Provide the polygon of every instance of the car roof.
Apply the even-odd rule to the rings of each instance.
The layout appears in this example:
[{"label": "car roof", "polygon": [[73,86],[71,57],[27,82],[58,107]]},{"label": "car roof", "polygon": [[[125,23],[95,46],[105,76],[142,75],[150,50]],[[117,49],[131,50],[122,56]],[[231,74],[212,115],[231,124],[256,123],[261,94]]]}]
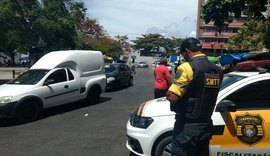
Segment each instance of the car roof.
[{"label": "car roof", "polygon": [[235,75],[248,77],[260,74],[259,72],[244,72],[238,71],[234,71],[226,74],[229,75]]}]

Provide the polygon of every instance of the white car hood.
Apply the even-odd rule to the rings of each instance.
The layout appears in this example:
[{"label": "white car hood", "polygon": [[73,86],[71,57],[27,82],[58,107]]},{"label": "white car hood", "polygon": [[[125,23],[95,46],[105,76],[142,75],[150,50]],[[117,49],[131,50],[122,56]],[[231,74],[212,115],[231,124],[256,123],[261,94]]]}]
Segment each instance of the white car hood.
[{"label": "white car hood", "polygon": [[2,84],[4,85],[0,85],[0,97],[3,96],[13,96],[18,95],[24,92],[26,92],[31,89],[35,87],[35,85],[16,85],[6,84]]},{"label": "white car hood", "polygon": [[[170,108],[170,102],[164,97],[162,98],[156,99],[149,101],[146,102],[141,105],[138,110],[137,115],[144,117],[153,117],[170,116],[174,116],[175,114],[175,112],[171,111]],[[213,124],[216,125],[224,125],[225,123],[222,116],[221,117],[221,113],[217,112],[214,112],[212,116]]]},{"label": "white car hood", "polygon": [[138,111],[138,115],[150,117],[162,116],[173,115],[176,114],[170,110],[170,102],[164,97],[162,98],[160,98],[149,101],[146,102],[141,105]]}]

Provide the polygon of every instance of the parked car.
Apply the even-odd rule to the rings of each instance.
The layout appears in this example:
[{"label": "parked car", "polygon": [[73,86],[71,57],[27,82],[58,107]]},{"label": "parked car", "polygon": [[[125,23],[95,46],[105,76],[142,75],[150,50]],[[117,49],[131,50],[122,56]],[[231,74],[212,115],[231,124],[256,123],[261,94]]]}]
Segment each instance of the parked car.
[{"label": "parked car", "polygon": [[104,71],[104,62],[102,53],[98,51],[78,50],[72,50],[68,51],[56,51],[48,53],[41,58],[27,71],[20,75],[16,78],[0,86],[0,117],[13,117],[22,122],[27,122],[35,120],[38,116],[39,112],[44,109],[68,103],[85,99],[89,102],[95,103],[100,100],[100,94],[105,91],[106,81],[106,77]]},{"label": "parked car", "polygon": [[[270,72],[232,72],[225,75],[222,84],[216,103],[216,106],[212,116],[214,126],[213,130],[214,134],[212,137],[210,144],[210,156],[241,155],[269,155],[270,151],[270,99],[269,93],[270,87]],[[140,156],[161,156],[170,155],[171,145],[171,137],[175,119],[174,120],[175,113],[170,110],[170,103],[164,98],[155,99],[141,104],[139,108],[131,114],[126,126],[128,139],[125,146],[133,153]]]},{"label": "parked car", "polygon": [[114,89],[119,90],[124,87],[127,86],[132,86],[133,84],[133,77],[132,72],[129,66],[123,63],[113,63],[111,64],[107,64],[105,67],[105,74],[107,79],[107,83],[106,87],[107,91],[109,89]]},{"label": "parked car", "polygon": [[137,68],[148,68],[148,64],[145,62],[140,62],[137,64]]}]

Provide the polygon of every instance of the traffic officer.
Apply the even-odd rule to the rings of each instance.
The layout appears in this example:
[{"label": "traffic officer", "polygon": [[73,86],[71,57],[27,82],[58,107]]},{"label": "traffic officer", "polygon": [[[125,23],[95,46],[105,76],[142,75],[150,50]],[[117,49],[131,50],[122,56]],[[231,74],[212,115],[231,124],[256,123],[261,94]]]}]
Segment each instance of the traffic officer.
[{"label": "traffic officer", "polygon": [[222,70],[214,64],[213,64],[207,59],[206,55],[201,52],[201,44],[199,40],[195,38],[186,38],[181,45],[181,53],[187,62],[183,63],[179,66],[175,75],[175,79],[173,83],[166,94],[166,98],[171,102],[171,110],[175,112],[175,123],[173,131],[172,148],[172,156],[209,156],[209,144],[211,137],[213,125],[211,118],[213,112],[223,75]]}]

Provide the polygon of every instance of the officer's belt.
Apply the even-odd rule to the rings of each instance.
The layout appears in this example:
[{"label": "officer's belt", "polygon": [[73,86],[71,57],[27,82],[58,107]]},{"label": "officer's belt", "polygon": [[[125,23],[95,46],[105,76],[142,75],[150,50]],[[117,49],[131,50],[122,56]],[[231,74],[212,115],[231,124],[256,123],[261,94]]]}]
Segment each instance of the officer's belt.
[{"label": "officer's belt", "polygon": [[208,133],[212,131],[212,124],[202,123],[193,123],[189,124],[191,123],[186,123],[185,125],[184,123],[183,133],[186,134],[197,136],[201,135],[203,133]]},{"label": "officer's belt", "polygon": [[176,118],[181,119],[181,117],[183,122],[184,120],[184,123],[189,124],[189,123],[192,124],[211,124],[212,122],[211,118],[210,120],[204,119],[189,119],[185,117],[186,116],[182,114],[184,113],[176,113]]},{"label": "officer's belt", "polygon": [[191,123],[194,124],[199,123],[197,124],[206,123],[207,124],[208,123],[212,123],[212,120],[208,120],[204,119],[206,120],[202,119],[185,119],[185,123],[187,124]]}]

